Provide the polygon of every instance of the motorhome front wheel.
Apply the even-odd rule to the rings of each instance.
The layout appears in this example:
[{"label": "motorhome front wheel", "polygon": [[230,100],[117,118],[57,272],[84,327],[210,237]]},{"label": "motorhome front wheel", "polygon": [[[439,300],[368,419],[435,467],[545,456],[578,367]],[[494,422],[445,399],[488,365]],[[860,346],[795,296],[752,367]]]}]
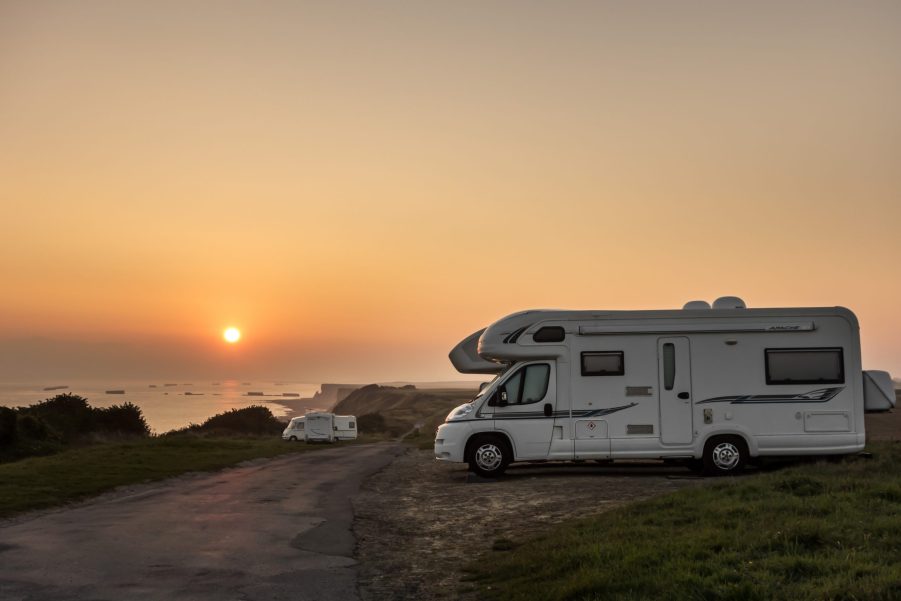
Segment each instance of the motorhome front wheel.
[{"label": "motorhome front wheel", "polygon": [[494,437],[487,437],[476,441],[472,447],[469,464],[472,471],[481,476],[486,477],[496,477],[502,474],[511,460],[505,444]]}]

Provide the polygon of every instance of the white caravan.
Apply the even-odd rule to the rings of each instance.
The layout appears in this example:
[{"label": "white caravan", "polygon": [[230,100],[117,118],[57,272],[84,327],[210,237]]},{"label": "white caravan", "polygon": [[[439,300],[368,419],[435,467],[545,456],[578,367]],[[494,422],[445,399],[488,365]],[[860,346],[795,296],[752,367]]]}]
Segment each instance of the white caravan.
[{"label": "white caravan", "polygon": [[695,300],[680,310],[636,311],[587,311],[531,310],[510,315],[462,340],[450,353],[451,362],[462,373],[496,374],[474,400],[453,410],[437,431],[434,449],[438,460],[468,463],[473,471],[484,476],[500,475],[512,461],[658,458],[684,461],[711,474],[735,473],[753,458],[768,456],[834,455],[859,452],[865,446],[864,410],[890,410],[896,402],[891,377],[885,372],[862,372],[858,321],[852,312],[842,307],[818,308],[748,309],[740,298],[723,297],[712,304]]},{"label": "white caravan", "polygon": [[341,440],[353,440],[357,438],[357,428],[355,416],[343,416],[325,412],[308,412],[305,416],[292,418],[282,435],[284,440],[304,440],[308,442],[335,442]]},{"label": "white caravan", "polygon": [[348,416],[334,415],[334,433],[336,440],[353,440],[357,438],[358,432],[355,416]]}]

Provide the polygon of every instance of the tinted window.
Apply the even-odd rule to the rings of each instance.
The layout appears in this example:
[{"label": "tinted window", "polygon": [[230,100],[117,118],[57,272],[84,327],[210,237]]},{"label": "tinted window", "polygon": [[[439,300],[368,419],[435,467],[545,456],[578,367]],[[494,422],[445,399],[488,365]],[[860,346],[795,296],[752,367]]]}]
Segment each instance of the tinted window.
[{"label": "tinted window", "polygon": [[354,429],[355,427],[355,422],[351,421],[348,426],[349,429]]},{"label": "tinted window", "polygon": [[503,385],[507,393],[507,405],[536,403],[543,400],[547,393],[549,382],[550,366],[546,364],[534,364],[521,369],[511,376]]},{"label": "tinted window", "polygon": [[562,342],[565,338],[565,331],[563,327],[557,326],[546,326],[539,329],[533,336],[533,340],[536,342]]},{"label": "tinted window", "polygon": [[584,376],[615,376],[624,375],[624,353],[621,351],[610,351],[596,352],[583,352],[581,355],[581,374]]},{"label": "tinted window", "polygon": [[547,391],[549,379],[550,366],[546,364],[540,364],[536,365],[531,365],[526,368],[522,394],[522,404],[538,402],[544,398]]},{"label": "tinted window", "polygon": [[663,357],[664,379],[664,390],[672,390],[674,386],[675,375],[676,371],[675,352],[675,348],[673,343],[665,343],[662,349]]},{"label": "tinted window", "polygon": [[809,348],[805,349],[766,349],[766,384],[823,384],[844,383],[843,354],[841,348]]},{"label": "tinted window", "polygon": [[504,386],[507,393],[507,400],[508,404],[519,404],[521,383],[522,381],[523,370],[519,370],[508,379]]}]

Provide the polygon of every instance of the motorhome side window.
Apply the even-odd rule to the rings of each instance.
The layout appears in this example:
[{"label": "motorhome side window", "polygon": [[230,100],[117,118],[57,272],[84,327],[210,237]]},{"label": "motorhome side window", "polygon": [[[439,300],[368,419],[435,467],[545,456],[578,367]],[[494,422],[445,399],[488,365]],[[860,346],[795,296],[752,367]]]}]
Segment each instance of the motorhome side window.
[{"label": "motorhome side window", "polygon": [[591,351],[591,352],[581,352],[581,376],[619,376],[624,375],[624,353],[621,351]]},{"label": "motorhome side window", "polygon": [[664,376],[664,389],[668,391],[673,389],[675,380],[676,365],[675,358],[675,345],[672,343],[665,343],[662,348],[663,354]]},{"label": "motorhome side window", "polygon": [[843,348],[787,348],[785,349],[765,349],[766,371],[766,381],[767,385],[786,384],[837,384],[844,383]]},{"label": "motorhome side window", "polygon": [[538,342],[562,342],[565,338],[565,331],[563,327],[559,326],[543,326],[533,336],[533,341]]},{"label": "motorhome side window", "polygon": [[534,364],[529,365],[513,374],[504,384],[503,389],[507,392],[507,405],[536,403],[544,399],[548,388],[550,369],[549,364]]}]

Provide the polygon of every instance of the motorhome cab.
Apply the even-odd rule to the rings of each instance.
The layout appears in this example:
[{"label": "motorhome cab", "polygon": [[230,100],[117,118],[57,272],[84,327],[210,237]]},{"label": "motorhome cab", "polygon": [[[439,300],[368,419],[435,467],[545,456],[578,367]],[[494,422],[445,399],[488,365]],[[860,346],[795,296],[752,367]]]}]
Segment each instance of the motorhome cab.
[{"label": "motorhome cab", "polygon": [[640,311],[580,311],[532,310],[510,315],[462,340],[449,355],[459,372],[496,375],[474,400],[453,410],[437,431],[434,449],[438,460],[468,463],[473,471],[485,476],[499,475],[513,461],[649,458],[680,459],[711,474],[736,473],[751,459],[766,456],[834,455],[859,452],[865,445],[864,412],[891,410],[895,400],[892,380],[887,372],[862,371],[858,321],[852,312],[844,308],[749,309],[736,297],[722,297],[712,304],[695,300],[680,310]]},{"label": "motorhome cab", "polygon": [[335,442],[341,440],[352,440],[357,438],[357,421],[355,416],[343,416],[325,412],[307,412],[304,417],[292,419],[289,429],[295,420],[302,420],[300,425],[303,441]]},{"label": "motorhome cab", "polygon": [[305,417],[301,416],[292,418],[282,434],[283,440],[296,441],[305,439]]}]

